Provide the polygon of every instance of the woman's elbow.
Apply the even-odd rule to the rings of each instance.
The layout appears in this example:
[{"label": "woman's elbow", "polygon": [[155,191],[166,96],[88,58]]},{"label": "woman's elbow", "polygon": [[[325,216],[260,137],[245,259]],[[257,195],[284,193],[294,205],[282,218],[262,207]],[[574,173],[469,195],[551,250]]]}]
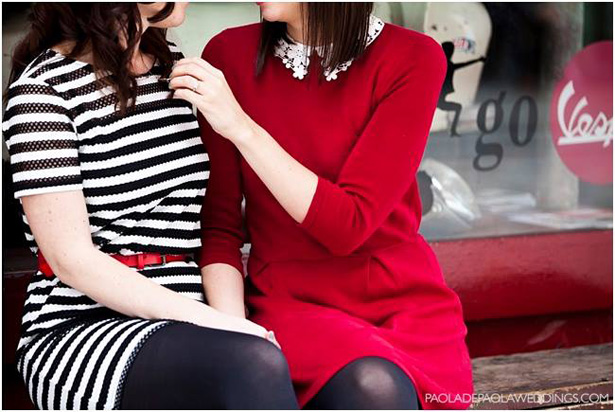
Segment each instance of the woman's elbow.
[{"label": "woman's elbow", "polygon": [[90,254],[96,252],[95,247],[85,247],[78,250],[75,248],[71,248],[70,252],[60,251],[54,251],[44,254],[47,263],[56,277],[62,282],[70,286],[73,284],[75,278],[82,275],[83,269],[88,264]]},{"label": "woman's elbow", "polygon": [[73,266],[74,266],[70,260],[70,257],[54,257],[53,255],[49,255],[45,257],[47,264],[54,276],[60,280],[64,284],[71,286],[75,277],[75,273],[76,271]]},{"label": "woman's elbow", "polygon": [[318,237],[323,245],[328,249],[330,253],[336,256],[349,256],[362,246],[369,237],[372,232],[373,223],[367,214],[357,210],[348,213],[349,218],[344,222],[340,222],[340,224],[335,224],[332,220],[325,230],[321,230]]}]

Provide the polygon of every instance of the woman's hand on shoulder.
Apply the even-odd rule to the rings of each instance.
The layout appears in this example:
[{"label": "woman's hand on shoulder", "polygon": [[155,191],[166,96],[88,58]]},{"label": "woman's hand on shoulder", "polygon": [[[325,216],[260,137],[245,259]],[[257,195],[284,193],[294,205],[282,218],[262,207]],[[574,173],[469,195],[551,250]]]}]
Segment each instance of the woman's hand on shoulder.
[{"label": "woman's hand on shoulder", "polygon": [[177,62],[170,76],[169,87],[174,90],[174,98],[181,98],[195,105],[212,127],[215,132],[236,144],[247,138],[253,131],[253,122],[240,106],[226,80],[222,71],[216,68],[201,58],[184,58]]}]

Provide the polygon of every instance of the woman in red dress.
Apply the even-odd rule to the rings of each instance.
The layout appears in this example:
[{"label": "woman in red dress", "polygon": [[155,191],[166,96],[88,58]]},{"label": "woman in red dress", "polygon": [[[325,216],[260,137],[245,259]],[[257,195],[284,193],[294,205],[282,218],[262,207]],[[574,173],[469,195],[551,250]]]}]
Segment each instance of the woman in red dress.
[{"label": "woman in red dress", "polygon": [[421,33],[386,23],[371,14],[372,3],[261,3],[262,23],[225,30],[208,42],[201,59],[184,59],[172,71],[170,84],[176,96],[192,102],[199,110],[203,140],[211,157],[211,172],[202,214],[202,250],[200,261],[208,304],[224,312],[244,317],[241,248],[243,244],[241,202],[245,195],[246,222],[251,244],[245,290],[250,319],[275,332],[288,361],[301,407],[325,409],[407,409],[468,408],[473,390],[470,360],[465,342],[466,332],[459,297],[446,285],[434,253],[418,232],[421,208],[416,178],[446,70],[446,59],[438,42]]}]

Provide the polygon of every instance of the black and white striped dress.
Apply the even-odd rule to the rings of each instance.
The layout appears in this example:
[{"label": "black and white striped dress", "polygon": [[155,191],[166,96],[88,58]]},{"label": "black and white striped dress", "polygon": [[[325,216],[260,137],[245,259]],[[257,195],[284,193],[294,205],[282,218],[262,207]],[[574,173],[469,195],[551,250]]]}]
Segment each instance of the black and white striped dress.
[{"label": "black and white striped dress", "polygon": [[[102,252],[126,254],[157,252],[174,254],[193,253],[200,245],[200,210],[209,174],[208,157],[201,142],[197,120],[189,104],[179,99],[171,99],[167,83],[159,81],[162,67],[157,64],[147,73],[138,77],[138,95],[135,108],[121,117],[116,109],[116,96],[112,88],[99,86],[92,66],[49,49],[37,57],[11,86],[3,123],[3,132],[9,148],[16,198],[38,194],[82,189],[85,196],[93,242]],[[174,321],[129,318],[102,306],[80,292],[60,282],[58,278],[46,278],[40,272],[34,275],[29,285],[23,314],[21,338],[17,350],[18,368],[37,407],[47,409],[113,409],[118,408],[127,371],[143,342],[156,331]],[[204,300],[199,268],[195,262],[169,262],[165,266],[147,268],[139,272],[153,281],[181,294],[200,301]],[[33,252],[38,250],[24,214],[25,234]],[[183,57],[174,44],[169,43],[175,59]]]}]

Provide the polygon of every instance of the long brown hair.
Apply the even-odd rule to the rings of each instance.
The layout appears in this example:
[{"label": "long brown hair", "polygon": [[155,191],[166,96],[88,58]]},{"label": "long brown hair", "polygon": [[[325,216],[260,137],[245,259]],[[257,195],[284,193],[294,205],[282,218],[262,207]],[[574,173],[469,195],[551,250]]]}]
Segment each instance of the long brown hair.
[{"label": "long brown hair", "polygon": [[[304,23],[304,43],[310,45],[320,45],[323,52],[323,68],[331,70],[346,61],[359,57],[364,51],[367,45],[370,14],[373,10],[373,2],[309,2],[301,4],[301,12]],[[267,58],[272,54],[274,48],[279,40],[283,39],[288,42],[292,42],[287,33],[286,23],[263,21],[262,34],[256,64],[256,73],[260,74]]]},{"label": "long brown hair", "polygon": [[[173,57],[166,40],[166,29],[149,27],[142,36],[142,22],[137,3],[91,3],[87,2],[61,3],[42,2],[33,5],[29,15],[30,28],[24,38],[17,44],[12,56],[9,85],[19,77],[30,62],[47,49],[66,41],[74,42],[74,47],[67,56],[74,59],[86,53],[91,53],[93,70],[98,74],[108,72],[109,76],[100,76],[98,80],[101,86],[111,86],[115,89],[120,110],[124,112],[131,102],[135,101],[137,90],[136,76],[129,69],[131,60],[138,47],[142,52],[152,55],[163,67],[163,77],[169,75],[173,61]],[[149,22],[159,22],[173,13],[174,3],[169,2],[154,16],[149,18]],[[124,45],[120,43],[119,33],[123,33]]]}]

